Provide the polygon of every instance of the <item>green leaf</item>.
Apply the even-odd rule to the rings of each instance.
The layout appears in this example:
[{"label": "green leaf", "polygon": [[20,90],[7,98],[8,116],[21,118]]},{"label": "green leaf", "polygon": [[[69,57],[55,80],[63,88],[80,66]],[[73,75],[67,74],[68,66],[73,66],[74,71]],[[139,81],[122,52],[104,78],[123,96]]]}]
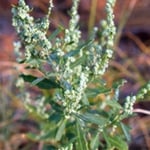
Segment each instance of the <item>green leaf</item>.
[{"label": "green leaf", "polygon": [[110,147],[110,142],[109,144],[108,137],[111,135],[107,135],[106,129],[104,129],[102,133],[102,134],[107,145],[107,147]]},{"label": "green leaf", "polygon": [[48,132],[42,135],[38,135],[33,133],[28,133],[27,136],[30,140],[37,141],[41,140],[39,141],[50,139],[51,136],[52,138],[52,131],[48,131]]},{"label": "green leaf", "polygon": [[36,140],[37,141],[53,140],[54,140],[55,135],[57,128],[56,124],[52,122],[51,121],[48,125],[48,122],[45,126],[45,122],[47,121],[43,122],[39,122],[41,123],[40,126],[41,128],[39,129],[43,132],[39,133],[35,134],[36,133],[29,133],[27,134],[28,138],[34,141]]},{"label": "green leaf", "polygon": [[90,40],[78,46],[77,49],[71,51],[65,54],[67,55],[64,56],[65,58],[75,56],[78,54],[79,54],[79,52],[85,48],[90,44],[93,42]]},{"label": "green leaf", "polygon": [[79,58],[73,63],[72,63],[70,67],[73,68],[79,65],[81,65],[85,63],[86,59],[86,58],[83,54],[83,56]]},{"label": "green leaf", "polygon": [[98,114],[94,115],[96,114],[90,113],[84,113],[86,114],[77,115],[79,118],[86,122],[88,122],[101,126],[105,125],[107,121],[107,119]]},{"label": "green leaf", "polygon": [[44,80],[44,78],[39,78],[35,79],[32,83],[32,85],[36,85],[40,82]]},{"label": "green leaf", "polygon": [[108,118],[109,116],[109,112],[106,111],[98,108],[99,109],[89,110],[89,112],[93,114],[97,114],[105,118]]},{"label": "green leaf", "polygon": [[120,123],[120,125],[125,136],[128,142],[129,140],[130,142],[131,138],[129,132],[130,128],[124,124],[122,123]]},{"label": "green leaf", "polygon": [[62,116],[63,115],[59,112],[60,113],[56,112],[52,112],[49,117],[49,121],[54,122],[56,124],[61,120]]},{"label": "green leaf", "polygon": [[43,78],[39,78],[31,75],[27,75],[21,74],[23,75],[19,75],[24,79],[24,81],[32,83],[32,85],[35,85],[42,89],[47,89],[60,88],[60,85],[56,82],[55,78],[48,78],[50,79]]},{"label": "green leaf", "polygon": [[[63,106],[54,101],[52,101],[51,105],[53,110],[55,110],[56,115],[58,113],[59,115],[63,116]],[[57,112],[57,113],[56,113],[56,112]]]},{"label": "green leaf", "polygon": [[88,147],[88,146],[87,142],[85,138],[85,134],[83,130],[80,125],[79,121],[77,121],[76,124],[77,139],[76,148],[78,150],[89,150]]},{"label": "green leaf", "polygon": [[96,136],[92,138],[91,141],[90,145],[91,149],[92,150],[96,150],[98,148],[100,141],[99,136],[99,132],[95,135]]},{"label": "green leaf", "polygon": [[94,98],[98,95],[103,93],[107,93],[111,91],[112,90],[104,87],[99,87],[97,88],[90,88],[86,89],[85,93],[86,91],[86,96],[89,98]]},{"label": "green leaf", "polygon": [[80,51],[80,49],[76,49],[78,50],[73,50],[67,53],[64,57],[66,58],[71,57],[77,55]]},{"label": "green leaf", "polygon": [[110,106],[114,109],[122,109],[122,107],[117,101],[113,100],[108,100],[106,101],[105,101],[108,106]]},{"label": "green leaf", "polygon": [[89,102],[87,97],[86,94],[84,94],[82,100],[83,104],[87,106],[89,105]]},{"label": "green leaf", "polygon": [[[54,52],[49,55],[49,62],[50,64],[54,62],[56,62],[58,64],[60,61],[61,58],[60,58],[60,56],[58,56],[58,52]],[[51,61],[52,61],[52,62]],[[51,63],[50,62],[51,62]]]},{"label": "green leaf", "polygon": [[59,36],[59,34],[63,29],[60,27],[53,32],[51,34],[48,38],[50,40],[51,40],[55,39],[58,34]]},{"label": "green leaf", "polygon": [[60,127],[59,127],[57,132],[56,135],[56,140],[59,141],[61,140],[62,136],[64,133],[67,121],[67,119],[66,119],[62,120],[62,122],[60,123]]},{"label": "green leaf", "polygon": [[111,146],[111,148],[114,147],[118,150],[128,150],[128,146],[126,142],[122,140],[122,138],[118,136],[113,137],[109,136],[107,138],[109,143]]}]

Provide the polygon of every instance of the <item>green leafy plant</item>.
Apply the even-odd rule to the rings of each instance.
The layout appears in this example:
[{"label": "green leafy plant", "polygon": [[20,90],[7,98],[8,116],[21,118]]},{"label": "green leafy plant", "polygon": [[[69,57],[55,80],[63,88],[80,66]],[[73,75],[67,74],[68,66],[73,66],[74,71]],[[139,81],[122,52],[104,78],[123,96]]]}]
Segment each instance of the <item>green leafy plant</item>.
[{"label": "green leafy plant", "polygon": [[[130,138],[128,133],[129,129],[123,122],[123,119],[127,118],[133,114],[133,106],[136,100],[142,98],[150,89],[150,83],[143,87],[136,96],[128,96],[124,101],[123,106],[119,102],[119,89],[124,83],[124,81],[120,81],[113,84],[112,87],[108,87],[103,78],[103,75],[108,66],[109,62],[113,55],[114,38],[116,34],[116,30],[113,19],[114,19],[113,8],[115,4],[115,0],[107,0],[106,7],[107,18],[101,24],[101,37],[97,39],[96,35],[97,35],[98,28],[94,28],[89,38],[84,41],[81,37],[81,32],[78,26],[79,16],[77,11],[79,0],[74,0],[70,15],[71,17],[68,28],[59,28],[48,36],[47,33],[50,21],[49,17],[53,6],[51,0],[48,12],[45,18],[39,19],[34,19],[30,14],[31,11],[28,5],[25,4],[24,0],[19,0],[18,5],[12,8],[13,18],[13,24],[22,42],[15,42],[15,49],[20,56],[18,60],[20,64],[25,64],[28,71],[33,70],[39,74],[27,74],[21,73],[17,85],[22,87],[27,85],[23,82],[29,82],[32,86],[36,86],[42,91],[36,95],[26,91],[21,93],[25,106],[29,112],[35,115],[39,119],[40,131],[38,134],[29,133],[28,137],[34,140],[40,141],[44,141],[45,145],[44,149],[75,150],[90,150],[103,149],[114,150],[112,149],[124,150],[128,150],[127,142]],[[21,46],[26,50],[23,52],[19,51]],[[61,31],[61,37],[59,34]]]}]

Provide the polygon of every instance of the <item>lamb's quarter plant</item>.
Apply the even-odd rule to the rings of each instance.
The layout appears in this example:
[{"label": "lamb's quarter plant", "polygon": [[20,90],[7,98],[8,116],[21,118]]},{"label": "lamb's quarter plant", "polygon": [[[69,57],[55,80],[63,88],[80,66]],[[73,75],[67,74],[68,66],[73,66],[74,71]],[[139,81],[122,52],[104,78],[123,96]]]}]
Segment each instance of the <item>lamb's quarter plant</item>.
[{"label": "lamb's quarter plant", "polygon": [[[40,76],[35,74],[21,74],[19,79],[17,85],[22,87],[27,85],[23,82],[30,82],[32,86],[36,86],[42,91],[37,96],[33,96],[30,92],[25,91],[21,93],[24,104],[28,111],[36,116],[39,120],[40,128],[40,132],[37,134],[29,133],[28,137],[34,140],[39,140],[47,143],[43,149],[54,150],[92,150],[103,149],[112,150],[116,149],[121,150],[127,150],[128,148],[127,143],[130,139],[128,132],[128,127],[121,121],[126,118],[127,118],[133,114],[133,106],[137,98],[140,99],[150,90],[150,83],[141,89],[137,95],[127,96],[123,105],[120,104],[119,95],[119,89],[124,83],[124,81],[114,83],[111,88],[108,88],[106,83],[103,79],[103,75],[108,65],[109,61],[112,57],[113,51],[114,38],[116,34],[116,30],[113,19],[114,19],[113,8],[115,4],[115,0],[106,0],[106,12],[107,16],[105,20],[101,22],[101,37],[96,40],[96,35],[99,30],[95,27],[90,36],[86,41],[81,40],[81,32],[78,26],[79,16],[77,12],[79,0],[74,0],[70,14],[71,17],[68,28],[59,28],[48,36],[47,33],[51,19],[49,19],[53,5],[51,0],[50,1],[50,5],[46,17],[41,19],[34,19],[30,14],[31,10],[24,0],[19,0],[18,5],[12,7],[13,19],[13,25],[16,29],[21,41],[14,44],[16,52],[19,55],[18,62],[26,65],[26,70],[31,69],[40,72]],[[23,52],[19,51],[22,46],[26,50]],[[61,37],[59,34],[61,31]]]}]

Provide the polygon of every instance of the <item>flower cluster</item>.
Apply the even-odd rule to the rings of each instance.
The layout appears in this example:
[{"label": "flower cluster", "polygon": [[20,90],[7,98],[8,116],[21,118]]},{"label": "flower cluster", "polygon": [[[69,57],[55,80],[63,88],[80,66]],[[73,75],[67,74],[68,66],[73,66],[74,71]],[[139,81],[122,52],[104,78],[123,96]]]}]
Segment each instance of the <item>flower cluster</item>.
[{"label": "flower cluster", "polygon": [[81,33],[78,29],[77,24],[78,26],[79,16],[77,12],[79,0],[74,0],[73,2],[73,6],[71,12],[71,19],[69,24],[69,28],[65,30],[65,34],[64,41],[66,44],[66,48],[65,50],[67,51],[74,50],[74,47],[75,49],[78,45],[81,34]]},{"label": "flower cluster", "polygon": [[24,0],[20,0],[17,7],[14,6],[12,10],[13,16],[12,24],[16,29],[16,30],[20,36],[21,40],[23,43],[25,47],[25,57],[27,61],[35,58],[38,56],[39,58],[46,59],[49,54],[52,47],[52,46],[51,42],[47,39],[46,34],[46,32],[49,26],[49,16],[51,11],[52,5],[51,0],[48,14],[43,20],[39,20],[35,21],[33,17],[29,15],[30,11],[31,11],[28,5],[25,4]]},{"label": "flower cluster", "polygon": [[36,111],[36,114],[40,117],[44,119],[48,119],[49,115],[46,111],[45,102],[45,98],[44,97],[38,98],[37,97],[36,101],[34,105],[30,94],[28,93],[25,94],[25,99],[24,104],[27,110],[31,113],[34,111]]},{"label": "flower cluster", "polygon": [[[88,53],[89,60],[91,61],[90,67],[91,66],[92,66],[92,70],[94,75],[102,75],[104,74],[106,69],[108,66],[109,61],[113,54],[113,50],[114,38],[116,34],[116,28],[114,22],[114,18],[113,9],[115,4],[115,0],[107,0],[106,5],[107,19],[102,21],[101,24],[102,31],[101,35],[100,44],[97,42],[93,42],[92,47],[90,49],[90,53]],[[92,38],[93,36],[95,39],[95,35],[97,31],[97,28],[94,28],[93,34]],[[92,62],[91,60],[92,57]]]},{"label": "flower cluster", "polygon": [[[20,0],[18,6],[12,9],[13,15],[13,24],[15,27],[21,38],[21,39],[25,46],[25,58],[26,62],[32,62],[32,65],[37,67],[42,64],[36,62],[33,64],[34,60],[39,59],[37,58],[45,59],[52,68],[53,73],[55,73],[56,77],[59,81],[60,85],[63,89],[64,96],[58,92],[56,97],[54,99],[59,96],[63,101],[63,105],[65,108],[65,116],[71,115],[72,112],[77,113],[81,106],[81,102],[85,93],[85,89],[86,89],[91,76],[94,78],[98,76],[103,74],[108,65],[109,60],[112,56],[112,51],[115,32],[115,26],[113,20],[114,19],[113,12],[113,8],[115,1],[108,0],[106,9],[108,17],[106,21],[106,25],[102,32],[103,37],[107,40],[102,44],[94,41],[96,33],[98,29],[94,28],[93,34],[89,43],[81,46],[79,44],[81,33],[77,26],[78,25],[79,17],[77,11],[79,0],[74,0],[70,15],[71,19],[69,23],[69,27],[65,31],[64,39],[56,37],[56,40],[52,47],[52,43],[46,36],[47,32],[46,32],[49,27],[49,20],[48,20],[51,10],[53,6],[51,0],[49,9],[48,14],[42,21],[36,20],[31,16],[29,14],[30,10],[28,6],[25,4],[24,0]],[[71,51],[76,51],[78,48],[80,50],[75,54]]]},{"label": "flower cluster", "polygon": [[136,96],[127,96],[126,101],[124,107],[125,114],[130,115],[133,113],[133,106],[136,100]]},{"label": "flower cluster", "polygon": [[124,110],[126,115],[130,115],[133,114],[133,106],[135,103],[137,99],[142,99],[146,93],[147,94],[149,91],[150,93],[150,81],[146,86],[146,87],[141,88],[141,90],[136,94],[138,95],[132,96],[127,96],[126,101],[124,106]]},{"label": "flower cluster", "polygon": [[105,21],[102,21],[102,30],[101,43],[102,49],[105,49],[103,56],[101,58],[99,65],[99,70],[100,70],[99,74],[104,74],[105,71],[108,66],[109,60],[111,57],[112,59],[113,50],[114,40],[116,33],[116,28],[114,24],[114,17],[113,10],[116,0],[107,0],[106,6],[107,18]]},{"label": "flower cluster", "polygon": [[[103,30],[103,36],[104,36],[106,40],[104,45],[102,45],[94,40],[97,30],[97,28],[94,28],[91,38],[91,42],[84,47],[80,49],[80,51],[78,57],[71,56],[72,57],[68,57],[67,62],[64,64],[65,68],[62,75],[63,81],[67,82],[70,86],[72,88],[65,88],[64,96],[65,96],[66,101],[64,102],[64,106],[65,106],[69,116],[72,112],[77,113],[80,108],[80,104],[83,98],[84,93],[88,83],[91,80],[89,80],[91,73],[93,78],[97,77],[99,75],[103,75],[105,71],[105,70],[108,66],[109,60],[112,56],[113,50],[112,51],[114,41],[114,37],[116,33],[114,22],[113,8],[115,3],[115,1],[110,1],[108,0],[106,5],[107,15],[108,17],[106,21],[107,24]],[[76,27],[78,20],[77,10],[77,6],[78,0],[74,1],[73,0],[72,14],[71,12],[72,19],[70,20],[69,29],[65,29],[65,42],[69,43],[70,41],[71,43],[68,47],[67,45],[65,50],[68,52],[77,48],[80,37],[80,32]],[[71,67],[71,64],[79,57],[80,58],[84,59],[84,55],[87,59],[86,64],[77,65],[75,68]]]},{"label": "flower cluster", "polygon": [[141,89],[138,93],[136,97],[138,98],[136,99],[142,99],[146,93],[147,94],[150,90],[150,82],[148,82],[146,86]]},{"label": "flower cluster", "polygon": [[84,93],[87,86],[88,80],[88,74],[86,74],[83,72],[82,72],[79,79],[79,84],[76,89],[73,89],[69,90],[69,89],[64,92],[64,96],[66,100],[63,104],[64,106],[65,107],[66,107],[65,113],[67,118],[70,117],[70,116],[73,112],[74,114],[78,113],[78,111],[81,107],[81,103],[80,105],[82,98],[83,100]]}]

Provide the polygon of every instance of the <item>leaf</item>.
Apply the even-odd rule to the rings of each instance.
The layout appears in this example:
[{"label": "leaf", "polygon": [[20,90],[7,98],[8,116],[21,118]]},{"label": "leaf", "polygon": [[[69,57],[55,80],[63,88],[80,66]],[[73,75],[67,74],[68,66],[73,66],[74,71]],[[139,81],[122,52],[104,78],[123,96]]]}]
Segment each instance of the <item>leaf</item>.
[{"label": "leaf", "polygon": [[99,132],[94,136],[96,137],[93,137],[90,144],[91,150],[96,150],[98,148],[100,141],[99,136]]},{"label": "leaf", "polygon": [[51,40],[55,39],[58,34],[59,36],[59,34],[63,29],[60,27],[58,28],[53,32],[52,33],[48,38],[50,40]]},{"label": "leaf", "polygon": [[90,110],[89,112],[93,114],[97,114],[105,118],[108,118],[109,116],[109,112],[106,111],[98,108],[99,109]]},{"label": "leaf", "polygon": [[60,57],[59,57],[57,52],[54,52],[49,55],[49,60],[54,61],[57,63],[59,63],[60,59]]},{"label": "leaf", "polygon": [[67,53],[64,57],[66,58],[71,57],[77,55],[80,51],[80,49],[76,49],[78,50],[73,50]]},{"label": "leaf", "polygon": [[89,102],[87,97],[86,94],[84,94],[82,99],[82,103],[87,106],[89,105]]},{"label": "leaf", "polygon": [[129,132],[130,128],[124,124],[122,123],[120,123],[120,125],[125,136],[128,142],[129,140],[130,142],[131,138]]},{"label": "leaf", "polygon": [[113,100],[107,100],[105,101],[107,105],[112,107],[114,109],[122,109],[122,107],[117,101]]},{"label": "leaf", "polygon": [[86,89],[85,93],[86,91],[86,96],[89,98],[94,98],[98,95],[102,93],[107,93],[111,91],[112,90],[104,87],[99,87],[97,88],[90,88]]},{"label": "leaf", "polygon": [[36,85],[40,82],[44,80],[44,78],[43,77],[35,79],[32,83],[32,85]]},{"label": "leaf", "polygon": [[56,134],[56,140],[59,141],[61,140],[63,133],[64,135],[65,126],[66,128],[67,119],[66,119],[62,120],[62,121],[59,128],[58,129],[57,133]]},{"label": "leaf", "polygon": [[107,137],[109,144],[112,146],[110,147],[114,147],[119,150],[128,150],[128,146],[126,142],[122,140],[122,138],[118,136],[113,137],[109,136]]},{"label": "leaf", "polygon": [[47,89],[60,88],[60,85],[56,82],[55,78],[48,78],[50,79],[43,78],[39,78],[31,75],[27,75],[21,74],[23,75],[19,75],[24,79],[24,81],[32,83],[32,85],[35,85],[42,89]]},{"label": "leaf", "polygon": [[62,116],[63,115],[59,112],[60,113],[56,112],[54,112],[50,114],[49,119],[50,122],[54,122],[56,124],[61,120]]},{"label": "leaf", "polygon": [[51,121],[51,122],[44,121],[39,123],[41,123],[40,126],[40,130],[43,132],[39,133],[29,133],[27,134],[28,138],[31,138],[29,139],[36,141],[34,140],[38,141],[53,140],[54,140],[55,135],[57,130],[57,127],[55,123]]},{"label": "leaf", "polygon": [[86,42],[78,46],[77,49],[71,51],[65,54],[67,55],[64,56],[65,58],[75,56],[78,54],[80,54],[78,53],[90,44],[93,42],[90,40]]},{"label": "leaf", "polygon": [[50,139],[51,135],[52,135],[52,131],[48,131],[48,132],[42,135],[38,135],[33,133],[28,133],[27,136],[30,140],[37,141],[41,140],[39,141],[44,140]]},{"label": "leaf", "polygon": [[78,120],[76,123],[77,140],[76,147],[77,150],[89,150],[88,147],[88,146],[87,142],[85,138],[85,134],[83,130],[83,128],[82,130],[79,122]]},{"label": "leaf", "polygon": [[79,118],[86,122],[88,122],[101,126],[105,125],[107,121],[107,119],[103,117],[98,114],[94,115],[96,114],[88,113],[84,113],[86,114],[78,115]]},{"label": "leaf", "polygon": [[107,147],[110,147],[110,142],[109,144],[108,137],[111,135],[107,135],[106,129],[104,129],[102,133],[102,134],[107,145]]},{"label": "leaf", "polygon": [[53,111],[54,109],[56,113],[57,111],[56,115],[58,113],[60,115],[64,114],[63,113],[63,106],[54,101],[53,100],[51,104]]},{"label": "leaf", "polygon": [[85,64],[84,63],[86,60],[86,58],[83,54],[83,56],[79,58],[73,63],[72,63],[70,67],[73,68],[79,65]]}]

